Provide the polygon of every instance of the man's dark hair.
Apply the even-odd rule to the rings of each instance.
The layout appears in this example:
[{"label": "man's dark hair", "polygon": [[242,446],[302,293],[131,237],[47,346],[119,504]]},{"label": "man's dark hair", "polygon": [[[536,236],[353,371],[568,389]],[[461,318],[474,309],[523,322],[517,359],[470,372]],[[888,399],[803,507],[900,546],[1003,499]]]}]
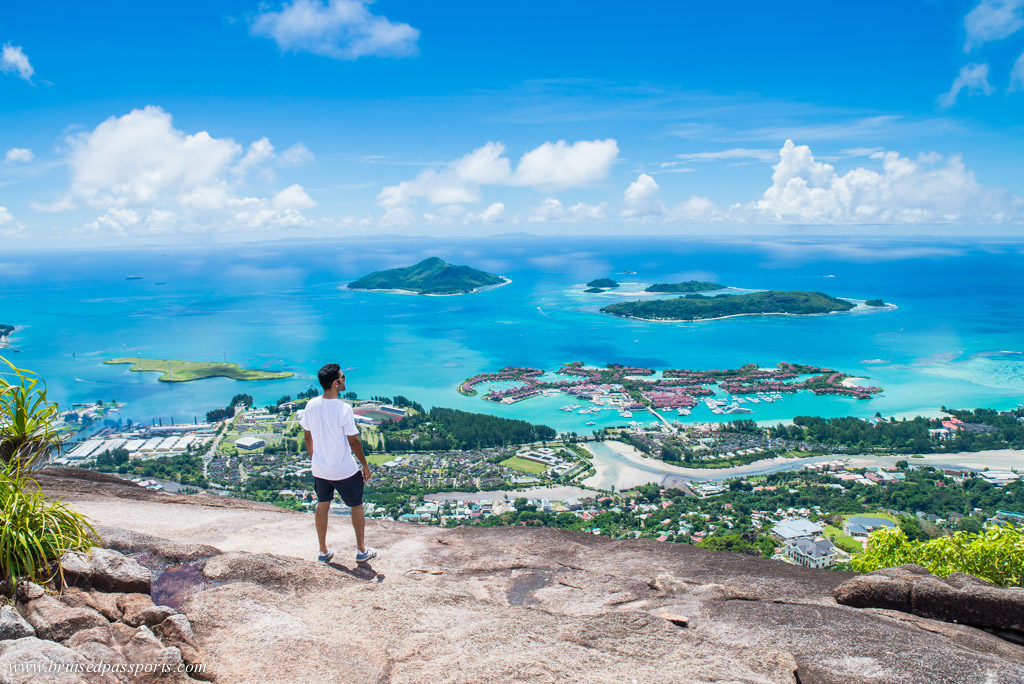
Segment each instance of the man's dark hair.
[{"label": "man's dark hair", "polygon": [[339,379],[340,375],[340,366],[335,363],[327,363],[318,371],[318,379],[321,386],[324,390],[330,389],[335,380]]}]

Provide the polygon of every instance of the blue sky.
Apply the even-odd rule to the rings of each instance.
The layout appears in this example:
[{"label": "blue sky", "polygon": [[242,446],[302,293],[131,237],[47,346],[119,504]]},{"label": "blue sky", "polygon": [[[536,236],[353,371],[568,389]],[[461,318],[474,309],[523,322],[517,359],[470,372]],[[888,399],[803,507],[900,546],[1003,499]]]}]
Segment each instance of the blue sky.
[{"label": "blue sky", "polygon": [[216,240],[376,234],[603,233],[715,234],[729,232],[811,230],[828,233],[952,230],[967,233],[1017,233],[1024,218],[1024,127],[1024,0],[828,3],[702,3],[520,2],[516,3],[296,0],[284,3],[235,2],[158,4],[133,2],[8,4],[0,13],[0,237],[11,246],[168,242],[203,235]]}]

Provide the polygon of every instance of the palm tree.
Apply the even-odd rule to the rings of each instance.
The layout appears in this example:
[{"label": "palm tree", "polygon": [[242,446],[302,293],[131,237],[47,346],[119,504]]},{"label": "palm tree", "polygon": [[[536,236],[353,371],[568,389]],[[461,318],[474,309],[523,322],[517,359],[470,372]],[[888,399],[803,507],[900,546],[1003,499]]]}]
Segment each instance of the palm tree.
[{"label": "palm tree", "polygon": [[58,414],[58,406],[47,399],[45,383],[34,373],[17,367],[4,357],[0,356],[0,464],[15,464],[26,471],[48,459],[51,450],[61,448],[60,436],[53,426]]}]

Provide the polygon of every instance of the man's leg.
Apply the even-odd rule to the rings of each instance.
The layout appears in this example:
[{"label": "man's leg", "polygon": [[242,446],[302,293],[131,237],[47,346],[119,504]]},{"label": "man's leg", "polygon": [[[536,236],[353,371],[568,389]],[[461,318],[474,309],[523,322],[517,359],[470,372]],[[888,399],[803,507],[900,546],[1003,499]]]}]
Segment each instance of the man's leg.
[{"label": "man's leg", "polygon": [[331,502],[318,502],[315,511],[315,524],[319,542],[320,552],[325,554],[328,550],[326,543],[326,537],[328,525],[328,520]]},{"label": "man's leg", "polygon": [[366,550],[364,543],[365,519],[363,505],[351,507],[351,519],[355,534],[357,547],[360,552],[365,552]]}]

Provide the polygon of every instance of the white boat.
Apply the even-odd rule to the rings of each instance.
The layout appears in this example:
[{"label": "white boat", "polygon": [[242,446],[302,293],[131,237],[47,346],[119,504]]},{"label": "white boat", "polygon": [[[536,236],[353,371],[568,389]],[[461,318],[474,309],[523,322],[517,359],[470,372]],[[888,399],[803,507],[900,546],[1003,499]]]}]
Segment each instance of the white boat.
[{"label": "white boat", "polygon": [[596,425],[596,422],[594,421],[589,421],[585,423],[587,426],[591,426]]}]

